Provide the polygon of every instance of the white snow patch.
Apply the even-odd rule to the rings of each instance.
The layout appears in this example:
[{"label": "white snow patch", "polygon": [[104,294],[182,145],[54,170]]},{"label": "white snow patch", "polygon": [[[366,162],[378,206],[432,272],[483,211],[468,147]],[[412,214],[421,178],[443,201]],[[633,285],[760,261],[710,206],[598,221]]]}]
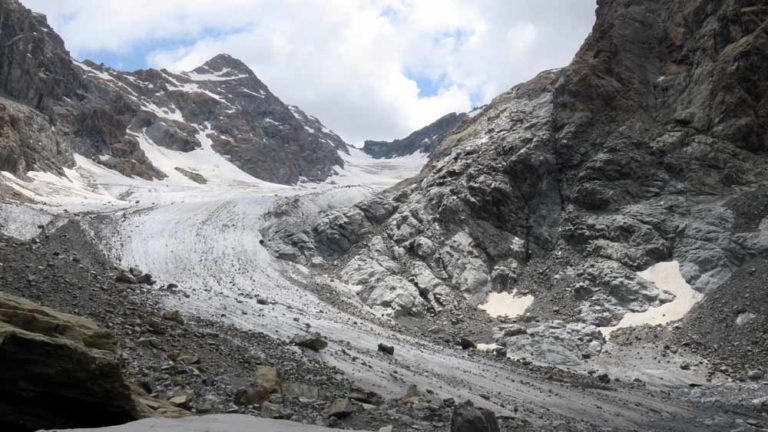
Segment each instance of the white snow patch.
[{"label": "white snow patch", "polygon": [[[212,142],[209,136],[212,132],[209,124],[206,128],[199,131],[197,137],[201,144],[201,148],[188,152],[184,152],[168,149],[157,145],[144,134],[133,134],[138,139],[141,148],[145,153],[153,165],[169,176],[162,181],[176,185],[199,187],[208,187],[226,185],[259,186],[280,187],[273,184],[259,180],[246,173],[211,148]],[[201,174],[208,182],[204,185],[199,185],[177,171],[176,167]]]},{"label": "white snow patch", "polygon": [[606,338],[615,330],[622,328],[644,325],[663,325],[683,318],[693,306],[702,298],[702,294],[694,290],[690,286],[683,278],[680,272],[680,267],[678,261],[671,261],[658,263],[645,270],[636,274],[642,278],[654,284],[658,289],[670,292],[675,295],[675,299],[658,307],[650,308],[644,312],[631,312],[626,314],[616,326],[600,328]]},{"label": "white snow patch", "polygon": [[85,64],[73,60],[74,64],[84,70],[90,75],[95,76],[104,80],[117,81],[113,77],[108,74],[104,72],[99,71]]},{"label": "white snow patch", "polygon": [[201,88],[198,84],[192,83],[182,83],[177,80],[173,77],[167,73],[163,72],[164,77],[174,85],[172,86],[168,86],[168,91],[180,91],[190,93],[202,93],[226,105],[230,106],[232,105],[219,95],[207,90]]},{"label": "white snow patch", "polygon": [[480,343],[476,344],[476,349],[479,351],[495,351],[495,350],[503,348],[503,347],[495,343],[487,344]]},{"label": "white snow patch", "polygon": [[531,295],[519,296],[515,292],[511,293],[504,292],[500,293],[493,292],[488,294],[485,303],[480,305],[479,309],[485,310],[491,317],[500,317],[505,316],[509,318],[514,318],[522,315],[533,302],[535,298]]},{"label": "white snow patch", "polygon": [[257,93],[244,88],[241,89],[241,91],[245,92],[260,98],[264,98],[266,95],[266,93],[261,90]]},{"label": "white snow patch", "polygon": [[185,121],[181,112],[173,105],[169,108],[164,108],[159,107],[153,103],[148,101],[143,101],[141,108],[147,111],[151,112],[155,114],[159,117],[175,121],[183,122]]},{"label": "white snow patch", "polygon": [[186,72],[183,74],[193,81],[226,81],[240,79],[250,77],[246,74],[237,75],[233,76],[223,76],[231,70],[230,68],[225,68],[220,71],[208,74],[201,74],[194,72]]},{"label": "white snow patch", "polygon": [[26,174],[33,180],[28,182],[17,178],[10,173],[6,172],[1,172],[6,184],[20,193],[33,200],[53,205],[77,205],[83,203],[107,203],[115,201],[106,192],[88,184],[76,169],[70,169],[64,168],[65,175],[61,177],[51,173],[31,171]]}]

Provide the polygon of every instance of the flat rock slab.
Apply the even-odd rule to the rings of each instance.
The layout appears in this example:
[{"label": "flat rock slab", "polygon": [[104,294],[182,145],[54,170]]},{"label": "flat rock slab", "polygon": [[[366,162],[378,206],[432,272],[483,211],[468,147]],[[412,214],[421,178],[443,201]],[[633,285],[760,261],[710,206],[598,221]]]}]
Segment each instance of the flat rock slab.
[{"label": "flat rock slab", "polygon": [[188,417],[180,419],[163,419],[155,418],[142,420],[122,425],[103,428],[85,429],[68,429],[68,431],[75,432],[102,431],[107,432],[234,432],[256,432],[261,431],[268,432],[330,432],[338,430],[312,425],[308,425],[287,421],[260,418],[237,414],[225,414],[223,415],[216,415],[193,417]]}]

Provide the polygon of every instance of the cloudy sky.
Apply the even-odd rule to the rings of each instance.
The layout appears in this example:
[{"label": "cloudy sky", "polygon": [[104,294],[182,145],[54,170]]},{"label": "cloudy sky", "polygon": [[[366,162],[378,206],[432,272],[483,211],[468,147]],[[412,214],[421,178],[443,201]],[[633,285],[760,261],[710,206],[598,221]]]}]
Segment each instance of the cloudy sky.
[{"label": "cloudy sky", "polygon": [[22,0],[30,9],[47,14],[50,23],[63,38],[75,58],[94,60],[125,71],[159,66],[174,70],[190,70],[219,53],[226,52],[246,62],[278,97],[313,114],[351,143],[359,144],[365,139],[390,139],[403,136],[451,111],[466,111],[489,100],[510,87],[535,75],[538,71],[567,65],[592,27],[596,0]]}]

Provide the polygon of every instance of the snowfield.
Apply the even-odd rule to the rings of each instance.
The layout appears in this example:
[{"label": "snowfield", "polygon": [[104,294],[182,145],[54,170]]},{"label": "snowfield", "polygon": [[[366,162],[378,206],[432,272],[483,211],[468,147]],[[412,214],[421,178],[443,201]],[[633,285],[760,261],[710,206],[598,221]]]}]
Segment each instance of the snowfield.
[{"label": "snowfield", "polygon": [[[310,269],[276,259],[261,244],[260,228],[269,220],[268,211],[283,198],[299,198],[308,217],[325,210],[348,206],[419,172],[427,158],[422,154],[387,160],[375,160],[355,148],[344,156],[346,167],[323,184],[302,184],[292,187],[267,183],[248,176],[211,150],[204,128],[199,136],[203,148],[187,153],[160,148],[141,137],[141,145],[154,164],[170,175],[166,180],[153,182],[125,177],[78,155],[76,168],[64,178],[32,172],[28,183],[4,174],[14,188],[43,205],[1,205],[0,222],[8,234],[29,238],[38,232],[37,225],[53,224],[75,214],[114,260],[124,267],[136,266],[154,276],[162,284],[177,283],[184,295],[167,295],[162,298],[166,308],[230,323],[240,328],[259,331],[284,340],[304,331],[318,331],[329,339],[329,347],[317,355],[330,364],[338,367],[362,386],[388,397],[401,397],[410,383],[457,400],[470,399],[503,415],[514,415],[513,409],[522,403],[531,410],[580,419],[611,427],[630,428],[643,423],[648,413],[663,412],[676,417],[690,414],[687,406],[673,407],[646,394],[620,393],[597,389],[589,390],[550,380],[451,347],[439,346],[406,336],[336,309],[306,288],[317,282]],[[521,313],[533,299],[509,297],[488,308],[501,315]],[[219,430],[205,422],[220,422],[218,417],[175,425],[182,430]],[[204,175],[209,183],[196,184],[174,170],[177,166]],[[124,431],[160,430],[164,423],[143,422]],[[384,356],[376,351],[378,342],[395,346],[395,356]],[[329,284],[352,297],[353,288],[335,280]],[[257,303],[258,298],[266,298],[271,303],[268,307]],[[232,417],[237,424],[244,420]]]}]

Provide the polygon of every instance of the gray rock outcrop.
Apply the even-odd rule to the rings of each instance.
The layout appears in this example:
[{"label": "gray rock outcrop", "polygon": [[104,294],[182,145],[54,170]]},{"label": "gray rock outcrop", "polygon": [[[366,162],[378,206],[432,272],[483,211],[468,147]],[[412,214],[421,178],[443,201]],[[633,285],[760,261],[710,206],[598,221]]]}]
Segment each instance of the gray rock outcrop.
[{"label": "gray rock outcrop", "polygon": [[717,288],[746,259],[768,251],[768,234],[759,228],[768,214],[768,207],[759,204],[768,173],[767,85],[755,79],[768,71],[768,34],[764,31],[768,10],[745,0],[652,1],[638,4],[625,0],[599,1],[595,27],[569,67],[545,72],[497,97],[477,115],[460,123],[440,144],[421,174],[374,199],[389,202],[393,212],[380,223],[361,216],[361,203],[349,210],[335,210],[316,223],[301,248],[307,262],[314,256],[339,262],[341,280],[360,287],[358,294],[369,306],[414,315],[440,310],[452,302],[481,303],[489,292],[521,289],[537,298],[532,307],[584,325],[613,326],[628,312],[640,312],[673,300],[673,296],[639,279],[635,273],[661,261],[678,260],[683,277],[695,289],[705,293]]}]

